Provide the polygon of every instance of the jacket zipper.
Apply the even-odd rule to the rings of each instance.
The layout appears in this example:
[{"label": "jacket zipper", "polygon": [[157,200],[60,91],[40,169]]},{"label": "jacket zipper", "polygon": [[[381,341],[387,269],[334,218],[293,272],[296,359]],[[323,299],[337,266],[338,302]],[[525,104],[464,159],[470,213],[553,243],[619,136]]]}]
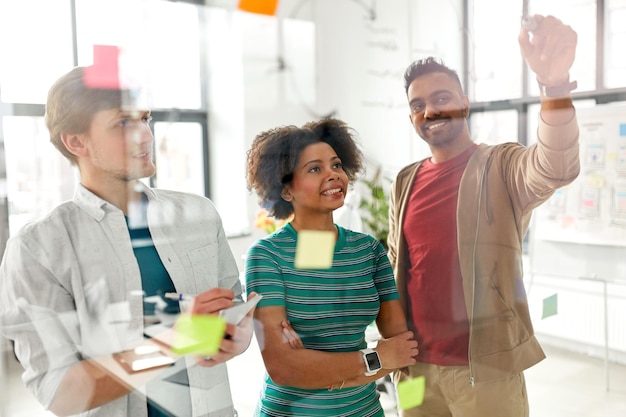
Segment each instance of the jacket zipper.
[{"label": "jacket zipper", "polygon": [[473,370],[471,349],[472,345],[473,328],[474,320],[475,299],[476,285],[476,251],[478,236],[483,189],[485,188],[484,182],[486,177],[486,172],[489,160],[491,157],[491,153],[489,153],[485,164],[481,173],[479,194],[478,195],[478,204],[476,222],[475,235],[472,254],[472,290],[471,305],[469,323],[468,357],[469,377],[469,383],[471,387],[475,387],[475,382]]}]

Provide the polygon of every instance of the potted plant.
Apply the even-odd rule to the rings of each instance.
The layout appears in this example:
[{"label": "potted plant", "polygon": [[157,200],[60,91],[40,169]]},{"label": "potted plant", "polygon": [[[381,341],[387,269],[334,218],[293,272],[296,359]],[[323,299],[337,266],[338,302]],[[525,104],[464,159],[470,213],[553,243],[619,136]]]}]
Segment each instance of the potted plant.
[{"label": "potted plant", "polygon": [[367,188],[367,192],[363,197],[359,206],[363,212],[362,219],[369,233],[379,240],[383,246],[387,249],[387,240],[389,229],[388,215],[389,209],[389,197],[385,187],[384,181],[390,183],[389,179],[383,178],[381,168],[379,167],[372,179],[363,179],[359,181]]}]

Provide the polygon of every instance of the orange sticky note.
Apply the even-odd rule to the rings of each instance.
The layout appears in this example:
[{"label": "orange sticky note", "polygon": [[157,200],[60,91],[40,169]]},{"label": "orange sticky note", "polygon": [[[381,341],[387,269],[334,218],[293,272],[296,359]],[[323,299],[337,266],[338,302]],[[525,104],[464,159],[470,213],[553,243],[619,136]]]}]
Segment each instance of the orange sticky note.
[{"label": "orange sticky note", "polygon": [[306,230],[301,230],[298,234],[294,266],[299,269],[329,269],[332,265],[335,243],[335,234],[330,231]]},{"label": "orange sticky note", "polygon": [[420,376],[413,379],[399,382],[397,385],[397,392],[399,405],[402,410],[405,410],[419,406],[423,403],[425,390],[425,376]]},{"label": "orange sticky note", "polygon": [[249,12],[254,13],[270,15],[275,15],[277,7],[278,0],[240,0],[238,6],[240,10]]},{"label": "orange sticky note", "polygon": [[83,82],[88,87],[98,89],[120,89],[121,86],[119,74],[119,62],[120,50],[118,46],[104,45],[94,45],[93,56],[93,65],[85,68]]},{"label": "orange sticky note", "polygon": [[191,354],[205,355],[209,356],[217,352],[225,333],[226,323],[224,319],[218,316],[212,315],[199,315],[181,314],[175,325],[174,343],[171,349],[175,353],[180,355]]}]

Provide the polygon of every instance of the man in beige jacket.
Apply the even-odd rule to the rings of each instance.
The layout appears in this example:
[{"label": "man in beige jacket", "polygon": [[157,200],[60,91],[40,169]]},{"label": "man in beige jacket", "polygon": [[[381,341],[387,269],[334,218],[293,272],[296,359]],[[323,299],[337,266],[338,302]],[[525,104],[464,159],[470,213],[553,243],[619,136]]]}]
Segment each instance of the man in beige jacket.
[{"label": "man in beige jacket", "polygon": [[405,74],[405,86],[410,109],[410,120],[416,131],[429,145],[432,156],[403,168],[397,177],[391,189],[389,252],[403,306],[420,347],[416,365],[410,367],[408,376],[398,373],[398,382],[424,374],[426,381],[425,399],[421,406],[403,411],[403,416],[526,417],[529,413],[523,371],[546,357],[534,336],[523,282],[522,261],[522,241],[528,227],[532,210],[549,198],[555,190],[573,181],[579,173],[578,127],[570,93],[576,83],[569,80],[569,71],[574,59],[577,35],[571,28],[552,16],[535,15],[532,19],[536,24],[531,37],[528,29],[522,28],[519,38],[522,56],[541,84],[541,106],[537,145],[527,147],[514,143],[491,146],[474,144],[468,130],[469,99],[464,94],[457,74],[432,57],[410,64]]}]

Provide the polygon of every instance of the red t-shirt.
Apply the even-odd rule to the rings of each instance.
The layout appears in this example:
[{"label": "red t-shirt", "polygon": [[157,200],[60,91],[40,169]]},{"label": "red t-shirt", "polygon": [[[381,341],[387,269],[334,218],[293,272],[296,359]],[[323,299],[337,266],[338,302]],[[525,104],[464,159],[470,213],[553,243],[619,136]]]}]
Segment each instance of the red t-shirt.
[{"label": "red t-shirt", "polygon": [[419,343],[418,361],[445,366],[460,366],[468,364],[469,325],[464,298],[458,254],[456,214],[459,184],[466,165],[477,145],[473,145],[456,157],[442,163],[435,164],[428,160],[423,162],[419,169],[408,203],[402,230],[408,246],[411,265],[407,279],[407,286],[409,302],[409,321]]}]

